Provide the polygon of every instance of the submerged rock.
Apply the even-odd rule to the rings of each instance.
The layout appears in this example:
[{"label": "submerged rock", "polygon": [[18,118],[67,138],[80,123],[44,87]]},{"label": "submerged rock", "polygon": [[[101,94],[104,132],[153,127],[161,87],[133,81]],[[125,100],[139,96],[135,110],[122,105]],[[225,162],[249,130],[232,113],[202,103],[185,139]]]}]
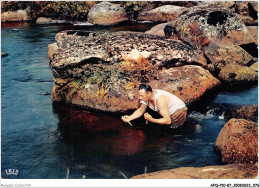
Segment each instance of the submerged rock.
[{"label": "submerged rock", "polygon": [[224,126],[220,132],[216,140],[215,144],[215,148],[216,152],[220,155],[224,164],[237,163],[256,163],[258,160],[258,124],[254,122],[241,119],[230,119]]},{"label": "submerged rock", "polygon": [[240,106],[233,107],[226,111],[224,115],[225,117],[225,119],[238,118],[244,119],[256,122],[258,121],[258,105],[256,104],[252,105],[248,105]]},{"label": "submerged rock", "polygon": [[138,175],[131,178],[132,179],[250,179],[257,178],[258,174],[258,169],[257,165],[253,164],[228,164],[230,165],[218,166],[194,167],[184,167],[168,170],[163,170],[161,171],[144,174]]},{"label": "submerged rock", "polygon": [[106,25],[106,26],[110,25],[114,25],[128,20],[127,14],[125,13],[124,8],[119,5],[120,4],[115,4],[108,2],[97,3],[94,7],[93,6],[90,10],[88,14],[88,21],[93,24],[100,25]]},{"label": "submerged rock", "polygon": [[218,78],[224,82],[231,85],[239,85],[244,84],[253,83],[257,82],[258,78],[258,73],[250,68],[248,67],[234,64],[230,64],[223,67],[220,72]]},{"label": "submerged rock", "polygon": [[160,22],[168,21],[172,20],[179,16],[182,12],[186,10],[188,8],[172,5],[163,5],[165,6],[158,7],[154,9],[147,11],[141,12],[138,17],[138,20],[141,21],[152,21],[157,22],[162,21]]},{"label": "submerged rock", "polygon": [[[137,108],[139,104],[136,97],[138,85],[142,82],[150,83],[153,87],[167,90],[179,96],[188,104],[197,100],[207,92],[218,86],[221,83],[206,70],[199,66],[189,65],[187,64],[193,64],[204,65],[205,61],[204,57],[195,51],[191,50],[189,46],[180,42],[166,39],[163,37],[155,36],[142,33],[132,32],[100,33],[93,33],[81,31],[68,31],[58,33],[56,37],[58,49],[53,53],[50,65],[53,71],[55,85],[52,92],[52,101],[66,101],[66,103],[73,104],[87,108],[112,112],[123,112]],[[187,65],[180,68],[175,66]]]}]

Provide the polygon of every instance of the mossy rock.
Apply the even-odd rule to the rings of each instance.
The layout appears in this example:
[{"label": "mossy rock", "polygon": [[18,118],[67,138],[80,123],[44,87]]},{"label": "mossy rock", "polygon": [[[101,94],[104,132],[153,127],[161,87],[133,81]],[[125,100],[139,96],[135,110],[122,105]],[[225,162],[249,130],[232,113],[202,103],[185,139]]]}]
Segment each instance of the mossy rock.
[{"label": "mossy rock", "polygon": [[252,83],[257,82],[258,78],[258,74],[255,71],[248,67],[234,64],[229,64],[222,68],[218,76],[221,81],[230,85],[236,85]]}]

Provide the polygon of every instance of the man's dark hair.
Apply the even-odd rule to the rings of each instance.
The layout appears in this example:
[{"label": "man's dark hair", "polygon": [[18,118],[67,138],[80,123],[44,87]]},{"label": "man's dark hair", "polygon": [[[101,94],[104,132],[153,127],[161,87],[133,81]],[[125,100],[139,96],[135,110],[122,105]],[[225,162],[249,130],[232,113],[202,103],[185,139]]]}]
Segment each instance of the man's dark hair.
[{"label": "man's dark hair", "polygon": [[142,83],[142,85],[141,83],[138,90],[144,89],[146,92],[150,92],[148,91],[152,92],[152,89],[150,85]]}]

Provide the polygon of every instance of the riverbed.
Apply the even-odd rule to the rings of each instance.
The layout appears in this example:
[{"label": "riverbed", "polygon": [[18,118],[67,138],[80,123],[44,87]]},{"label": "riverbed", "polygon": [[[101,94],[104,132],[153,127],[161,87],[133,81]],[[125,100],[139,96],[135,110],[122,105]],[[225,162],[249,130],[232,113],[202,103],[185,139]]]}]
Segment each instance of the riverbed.
[{"label": "riverbed", "polygon": [[[2,165],[1,177],[6,178],[33,179],[31,178],[50,179],[70,178],[77,179],[85,178],[90,179],[110,179],[129,178],[135,175],[181,167],[201,167],[211,165],[221,165],[221,161],[214,151],[213,146],[219,132],[226,122],[219,106],[258,104],[258,86],[251,86],[246,88],[233,90],[222,89],[213,94],[209,99],[201,102],[203,107],[189,109],[188,119],[183,129],[177,130],[171,130],[154,126],[145,125],[142,120],[133,121],[133,127],[121,121],[120,115],[89,111],[63,104],[53,104],[50,95],[54,83],[51,69],[49,68],[48,49],[48,44],[55,42],[55,36],[57,32],[67,29],[81,29],[102,32],[106,31],[111,32],[126,30],[143,32],[149,29],[153,24],[126,25],[114,27],[75,26],[69,25],[38,25],[30,23],[18,23],[8,24],[4,23],[1,28],[1,51],[9,55],[1,58],[1,111]],[[5,169],[15,169],[20,172],[16,175],[7,175]],[[206,106],[213,106],[209,110]]]}]

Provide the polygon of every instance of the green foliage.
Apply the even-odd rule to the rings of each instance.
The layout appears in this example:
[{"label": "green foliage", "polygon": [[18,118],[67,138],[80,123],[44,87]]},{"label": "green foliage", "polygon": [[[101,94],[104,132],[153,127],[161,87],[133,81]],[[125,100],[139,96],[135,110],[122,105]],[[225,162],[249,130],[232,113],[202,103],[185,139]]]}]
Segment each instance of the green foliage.
[{"label": "green foliage", "polygon": [[127,2],[123,2],[123,6],[125,11],[128,16],[130,21],[134,21],[137,20],[137,16],[138,17],[141,6],[141,2],[133,1],[125,1]]},{"label": "green foliage", "polygon": [[88,12],[97,2],[89,1],[3,1],[1,4],[1,8],[2,12],[11,11],[15,11],[20,9],[24,9],[28,8],[32,18],[36,18],[41,16],[45,17],[49,17],[55,19],[77,20],[86,20]]}]

